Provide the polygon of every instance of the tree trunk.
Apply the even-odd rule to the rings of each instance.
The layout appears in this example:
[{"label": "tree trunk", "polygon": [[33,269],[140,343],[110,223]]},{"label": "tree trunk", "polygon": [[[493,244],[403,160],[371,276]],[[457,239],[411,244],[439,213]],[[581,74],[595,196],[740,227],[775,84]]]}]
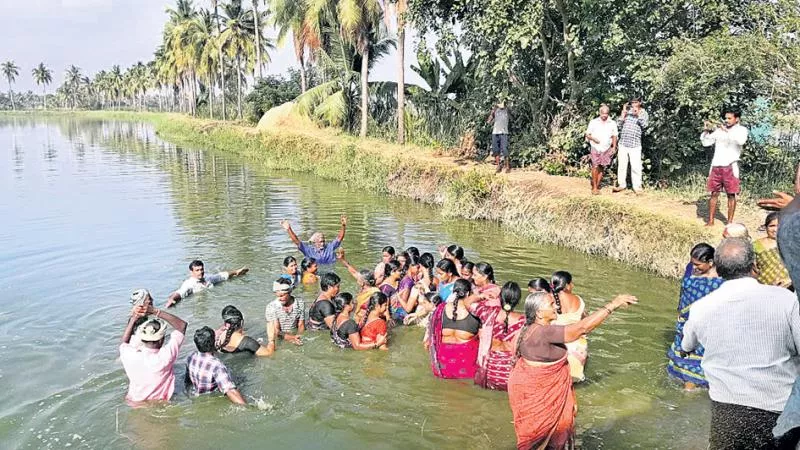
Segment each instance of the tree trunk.
[{"label": "tree trunk", "polygon": [[14,100],[13,91],[11,87],[11,82],[9,78],[9,94],[12,105],[12,111],[15,111],[15,104]]},{"label": "tree trunk", "polygon": [[[218,41],[218,61],[220,73],[222,109],[222,120],[226,120],[226,101],[225,97],[226,91],[225,75],[224,70],[224,63],[222,47],[222,43]],[[217,28],[217,37],[221,36],[221,28],[218,11],[218,0],[212,0],[213,4]]]},{"label": "tree trunk", "polygon": [[46,87],[47,86],[43,87],[43,109],[45,110],[47,109],[46,100]]},{"label": "tree trunk", "polygon": [[191,110],[192,116],[196,116],[197,98],[197,81],[196,74],[193,69],[191,76],[191,85],[192,99]]},{"label": "tree trunk", "polygon": [[362,40],[362,50],[361,77],[361,123],[359,135],[362,139],[366,137],[368,128],[368,119],[369,115],[368,108],[369,103],[368,80],[369,47],[365,36]]},{"label": "tree trunk", "polygon": [[301,93],[305,93],[307,89],[307,77],[305,64],[303,58],[300,58],[300,63]]},{"label": "tree trunk", "polygon": [[405,44],[405,0],[399,0],[397,6],[398,45],[397,49],[398,53],[398,74],[397,97],[397,120],[398,131],[397,142],[402,145],[405,143],[405,88],[404,76]]},{"label": "tree trunk", "polygon": [[242,78],[241,64],[240,53],[241,52],[237,51],[236,59],[237,71],[237,116],[240,121],[242,118],[242,109],[241,102],[242,88],[241,84]]},{"label": "tree trunk", "polygon": [[213,93],[215,81],[216,81],[213,73],[208,75],[208,88],[207,86],[208,94],[208,101],[210,118],[213,120],[214,119],[213,104]]},{"label": "tree trunk", "polygon": [[575,71],[575,56],[573,44],[573,36],[570,30],[571,27],[569,13],[567,10],[563,0],[555,0],[555,4],[562,19],[562,31],[565,48],[567,54],[568,76],[569,85],[570,87],[569,104],[574,105],[577,101],[578,93],[578,89]]},{"label": "tree trunk", "polygon": [[550,78],[551,62],[550,49],[549,49],[545,30],[546,20],[546,12],[543,11],[541,24],[539,31],[542,48],[544,68],[543,69],[543,74],[544,82],[541,100],[538,111],[538,115],[540,119],[545,112],[550,93]]},{"label": "tree trunk", "polygon": [[255,27],[255,31],[256,67],[256,72],[259,79],[263,78],[262,67],[261,50],[260,46],[261,30],[259,22],[258,11],[257,5],[259,0],[252,0],[253,6],[254,23]]}]

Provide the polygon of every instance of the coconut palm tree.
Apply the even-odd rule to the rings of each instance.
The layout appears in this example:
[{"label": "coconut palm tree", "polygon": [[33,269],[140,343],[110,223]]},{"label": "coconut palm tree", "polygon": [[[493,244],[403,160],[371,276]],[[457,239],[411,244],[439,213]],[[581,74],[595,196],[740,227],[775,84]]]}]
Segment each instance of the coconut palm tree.
[{"label": "coconut palm tree", "polygon": [[254,29],[255,27],[254,34],[255,51],[256,53],[255,58],[256,58],[255,62],[257,75],[259,79],[263,77],[262,67],[261,48],[261,44],[260,40],[262,32],[261,31],[261,23],[259,19],[258,4],[259,0],[252,0],[253,7]]},{"label": "coconut palm tree", "polygon": [[119,65],[114,65],[109,73],[109,85],[115,95],[118,111],[121,107],[121,102],[123,82],[123,76]]},{"label": "coconut palm tree", "polygon": [[214,115],[213,108],[213,95],[212,91],[215,83],[216,73],[218,66],[217,40],[214,34],[214,29],[213,16],[210,11],[205,10],[201,10],[197,16],[189,23],[189,38],[190,42],[194,47],[194,53],[196,61],[196,69],[199,76],[207,80],[208,94],[208,102],[211,119]]},{"label": "coconut palm tree", "polygon": [[246,58],[253,50],[253,42],[251,38],[255,32],[255,26],[254,22],[253,11],[243,7],[242,0],[231,0],[230,3],[222,5],[225,28],[220,36],[224,49],[226,49],[229,56],[235,58],[235,66],[237,73],[237,118],[242,119],[242,107],[241,103],[242,91],[242,58]]},{"label": "coconut palm tree", "polygon": [[64,84],[66,88],[65,91],[72,102],[72,109],[76,108],[77,104],[77,98],[81,90],[82,76],[80,69],[74,65],[70,65],[65,73],[65,79]]},{"label": "coconut palm tree", "polygon": [[44,63],[40,63],[39,65],[32,70],[32,74],[35,81],[37,85],[41,85],[43,89],[42,99],[43,103],[43,109],[47,110],[46,109],[46,86],[52,82],[52,71],[45,66]]},{"label": "coconut palm tree", "polygon": [[406,20],[405,16],[408,9],[408,0],[397,0],[394,4],[394,8],[393,14],[396,20],[397,32],[397,58],[398,56],[397,69],[398,78],[397,85],[397,140],[399,144],[404,144],[405,140],[405,34]]},{"label": "coconut palm tree", "polygon": [[9,94],[12,105],[12,110],[15,110],[15,105],[12,87],[12,85],[19,74],[19,67],[15,65],[14,61],[7,61],[0,65],[0,69],[6,78],[8,82],[9,88]]},{"label": "coconut palm tree", "polygon": [[306,19],[308,7],[305,0],[272,0],[270,4],[273,16],[273,25],[278,28],[278,45],[282,45],[287,35],[292,34],[295,55],[298,61],[300,68],[301,93],[305,93],[308,88],[305,59],[306,53],[309,46],[307,41],[309,36]]}]

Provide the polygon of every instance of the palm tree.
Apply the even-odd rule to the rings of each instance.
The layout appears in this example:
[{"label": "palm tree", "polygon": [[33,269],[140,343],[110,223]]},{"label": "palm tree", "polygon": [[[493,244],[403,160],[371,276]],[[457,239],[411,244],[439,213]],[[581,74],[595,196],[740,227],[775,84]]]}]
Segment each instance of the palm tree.
[{"label": "palm tree", "polygon": [[308,87],[307,82],[305,59],[306,52],[308,45],[308,35],[306,18],[308,7],[305,0],[271,0],[271,9],[273,13],[273,23],[278,29],[278,44],[282,45],[288,33],[292,34],[295,55],[299,63],[300,69],[301,93],[305,93]]},{"label": "palm tree", "polygon": [[77,105],[77,97],[81,88],[82,76],[79,68],[73,65],[71,65],[67,70],[65,74],[65,79],[64,83],[66,88],[66,93],[72,100],[72,108],[74,109]]},{"label": "palm tree", "polygon": [[251,37],[255,32],[255,27],[253,15],[253,11],[245,9],[242,5],[242,0],[231,0],[231,2],[222,6],[225,20],[225,28],[220,37],[229,56],[234,57],[237,74],[237,118],[242,119],[242,107],[241,103],[242,89],[241,85],[243,76],[242,71],[242,58],[251,53],[253,49]]},{"label": "palm tree", "polygon": [[262,68],[261,49],[261,45],[260,41],[261,35],[261,28],[259,20],[258,4],[259,0],[252,0],[253,7],[254,29],[254,38],[256,55],[256,59],[255,61],[257,73],[258,78],[263,78]]},{"label": "palm tree", "polygon": [[109,73],[109,84],[116,98],[117,107],[118,111],[121,107],[121,101],[123,82],[123,76],[119,65],[114,65]]},{"label": "palm tree", "polygon": [[19,74],[19,67],[15,65],[14,61],[5,61],[0,67],[2,71],[8,82],[9,88],[9,93],[12,105],[12,110],[15,110],[15,106],[12,87],[11,87],[16,78]]},{"label": "palm tree", "polygon": [[32,74],[37,85],[41,85],[43,88],[43,109],[47,110],[46,109],[46,86],[52,82],[52,74],[51,70],[46,67],[43,62],[39,64],[39,65],[32,70]]},{"label": "palm tree", "polygon": [[214,27],[212,14],[206,10],[201,10],[197,16],[189,23],[189,39],[194,48],[198,74],[201,78],[205,76],[207,80],[209,109],[211,118],[213,119],[213,96],[212,92],[218,63],[217,56],[217,50],[218,46],[216,37],[214,35]]},{"label": "palm tree", "polygon": [[220,37],[222,33],[218,8],[218,0],[212,0],[214,11],[214,16],[216,20],[217,32],[218,63],[220,74],[220,84],[222,95],[222,119],[226,120],[226,105],[225,94],[226,88],[224,68],[223,49],[222,50],[223,45],[222,40]]},{"label": "palm tree", "polygon": [[405,26],[406,24],[405,15],[408,9],[407,0],[396,0],[395,11],[395,15],[397,27],[398,76],[397,87],[397,122],[398,128],[397,133],[397,140],[400,145],[404,144],[405,140],[405,43]]}]

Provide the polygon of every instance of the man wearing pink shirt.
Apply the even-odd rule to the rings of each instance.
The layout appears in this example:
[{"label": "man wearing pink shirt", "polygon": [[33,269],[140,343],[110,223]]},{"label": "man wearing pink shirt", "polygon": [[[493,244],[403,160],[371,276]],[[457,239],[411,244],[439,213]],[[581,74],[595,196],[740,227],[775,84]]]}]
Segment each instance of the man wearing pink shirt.
[{"label": "man wearing pink shirt", "polygon": [[[149,305],[139,305],[134,307],[120,344],[120,358],[130,383],[126,400],[133,406],[137,406],[142,402],[156,400],[169,400],[174,392],[175,380],[173,367],[178,355],[180,347],[184,341],[187,323],[178,317]],[[165,345],[166,322],[174,328],[167,343]],[[133,332],[142,345],[135,345],[130,343]],[[143,323],[141,319],[149,315]]]}]

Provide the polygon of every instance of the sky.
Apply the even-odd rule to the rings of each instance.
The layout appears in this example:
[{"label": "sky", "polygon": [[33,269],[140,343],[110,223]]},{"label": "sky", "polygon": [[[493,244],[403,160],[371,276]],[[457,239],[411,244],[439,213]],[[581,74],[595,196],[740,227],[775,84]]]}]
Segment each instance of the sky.
[{"label": "sky", "polygon": [[[166,8],[174,4],[174,0],[0,0],[0,15],[3,19],[3,25],[0,29],[0,62],[11,60],[21,69],[14,86],[14,91],[41,90],[35,84],[31,75],[32,68],[42,62],[53,71],[53,86],[59,86],[69,65],[77,65],[85,75],[93,76],[97,72],[117,64],[125,68],[139,61],[149,61],[161,40],[161,31],[167,18]],[[288,67],[298,67],[289,40],[271,54],[272,61],[266,71],[272,74],[285,73]],[[383,81],[396,79],[394,67],[395,52],[382,59],[374,68],[369,79]],[[406,82],[416,84],[422,81],[408,68],[417,61],[413,51],[414,32],[408,33],[406,48]],[[196,7],[211,8],[211,0],[193,0]],[[278,32],[266,27],[265,34],[274,39]],[[7,91],[7,84],[2,80],[0,90]]]}]

